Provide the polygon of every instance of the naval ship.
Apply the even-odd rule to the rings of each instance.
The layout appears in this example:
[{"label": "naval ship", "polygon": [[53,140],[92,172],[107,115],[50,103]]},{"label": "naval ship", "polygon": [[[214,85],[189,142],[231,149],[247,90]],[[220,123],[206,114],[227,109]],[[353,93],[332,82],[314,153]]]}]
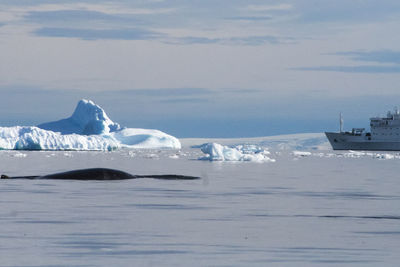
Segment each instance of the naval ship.
[{"label": "naval ship", "polygon": [[386,117],[376,117],[370,118],[370,132],[365,132],[365,128],[353,128],[351,132],[343,132],[343,121],[342,114],[340,114],[340,129],[339,133],[335,132],[325,132],[326,135],[331,145],[334,150],[368,150],[391,151],[400,151],[400,111],[396,108],[394,112],[388,112]]}]

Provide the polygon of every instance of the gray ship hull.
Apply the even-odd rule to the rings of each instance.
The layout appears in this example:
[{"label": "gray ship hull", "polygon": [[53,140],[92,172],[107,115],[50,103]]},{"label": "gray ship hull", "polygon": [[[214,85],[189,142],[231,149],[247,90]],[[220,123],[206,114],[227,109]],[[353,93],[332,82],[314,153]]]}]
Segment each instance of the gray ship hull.
[{"label": "gray ship hull", "polygon": [[364,150],[387,151],[400,151],[400,141],[373,140],[369,137],[364,135],[352,135],[347,133],[343,133],[325,132],[326,135],[331,145],[334,150]]}]

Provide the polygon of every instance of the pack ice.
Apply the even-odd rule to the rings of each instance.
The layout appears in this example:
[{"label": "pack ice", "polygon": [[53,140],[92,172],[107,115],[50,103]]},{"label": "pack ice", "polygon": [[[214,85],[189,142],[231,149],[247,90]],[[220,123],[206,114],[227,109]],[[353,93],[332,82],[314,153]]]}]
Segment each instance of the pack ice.
[{"label": "pack ice", "polygon": [[152,149],[157,148],[180,149],[181,145],[178,139],[172,136],[158,130],[131,128],[122,127],[110,119],[102,108],[92,101],[83,99],[79,101],[77,106],[71,117],[53,122],[44,123],[37,126],[28,126],[0,127],[0,149],[32,150],[113,150],[124,147],[131,148]]}]

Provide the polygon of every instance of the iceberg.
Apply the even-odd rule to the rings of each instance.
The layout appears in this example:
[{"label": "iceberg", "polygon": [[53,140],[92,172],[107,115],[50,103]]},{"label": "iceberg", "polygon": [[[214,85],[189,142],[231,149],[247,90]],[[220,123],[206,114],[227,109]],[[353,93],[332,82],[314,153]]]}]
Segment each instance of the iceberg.
[{"label": "iceberg", "polygon": [[262,149],[252,145],[250,146],[240,145],[233,147],[224,146],[220,144],[216,143],[207,143],[200,146],[201,151],[208,155],[199,159],[203,160],[216,161],[242,161],[265,162],[275,162],[275,160],[268,157],[270,153],[269,151]]},{"label": "iceberg", "polygon": [[181,145],[180,141],[174,137],[158,130],[130,128],[124,128],[110,119],[102,108],[91,101],[83,99],[79,101],[77,106],[71,117],[52,122],[43,123],[37,126],[28,126],[0,127],[0,149],[19,150],[88,150],[111,151],[119,148],[152,149],[160,148],[167,149],[180,149]]},{"label": "iceberg", "polygon": [[115,123],[110,119],[102,108],[94,103],[93,101],[83,99],[78,102],[77,106],[71,117],[57,121],[53,122],[49,122],[38,125],[37,127],[45,130],[49,130],[55,132],[59,132],[64,135],[67,134],[71,134],[94,135],[105,134],[116,131],[120,130],[121,126],[117,123]]}]

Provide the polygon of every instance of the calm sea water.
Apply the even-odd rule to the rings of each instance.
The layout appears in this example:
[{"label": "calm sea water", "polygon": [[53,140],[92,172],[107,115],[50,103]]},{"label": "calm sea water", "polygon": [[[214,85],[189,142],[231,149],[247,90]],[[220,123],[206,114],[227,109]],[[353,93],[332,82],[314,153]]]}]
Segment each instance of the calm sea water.
[{"label": "calm sea water", "polygon": [[296,157],[289,152],[271,153],[276,163],[235,163],[198,161],[199,152],[195,149],[185,149],[176,156],[174,151],[123,151],[107,153],[91,152],[0,152],[0,172],[10,175],[34,175],[87,167],[109,167],[124,170],[134,174],[150,174],[173,173],[203,176],[199,181],[166,181],[147,179],[109,182],[33,180],[0,180],[0,266],[336,266],[340,265],[359,266],[399,266],[400,257],[400,159],[382,160],[367,156],[355,158],[324,154],[320,156]]}]

